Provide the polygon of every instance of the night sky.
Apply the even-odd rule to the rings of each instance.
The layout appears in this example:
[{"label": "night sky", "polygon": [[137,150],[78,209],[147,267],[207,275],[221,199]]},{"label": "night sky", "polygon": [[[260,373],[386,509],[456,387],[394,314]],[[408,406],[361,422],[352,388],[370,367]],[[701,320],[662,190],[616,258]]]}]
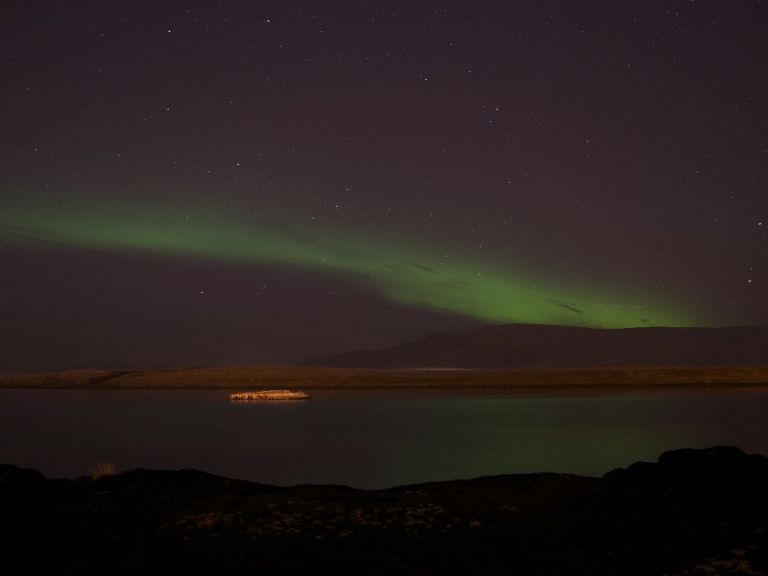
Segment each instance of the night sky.
[{"label": "night sky", "polygon": [[295,362],[312,355],[388,345],[434,333],[503,321],[605,327],[768,324],[768,4],[759,0],[422,2],[52,1],[4,0],[0,6],[0,343],[0,371]]}]

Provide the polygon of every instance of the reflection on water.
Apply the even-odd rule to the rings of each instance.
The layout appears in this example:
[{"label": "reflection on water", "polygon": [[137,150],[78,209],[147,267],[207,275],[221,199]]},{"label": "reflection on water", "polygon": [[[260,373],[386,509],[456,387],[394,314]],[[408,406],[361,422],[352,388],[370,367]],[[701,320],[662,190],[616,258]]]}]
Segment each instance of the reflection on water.
[{"label": "reflection on water", "polygon": [[312,391],[312,401],[276,403],[229,403],[227,391],[162,391],[0,390],[0,462],[36,468],[51,477],[87,475],[100,462],[114,463],[118,471],[134,468],[195,468],[226,476],[274,484],[335,483],[365,488],[494,474],[547,471],[597,475],[640,459],[653,460],[664,450],[683,447],[703,447],[720,444],[737,445],[749,452],[768,453],[768,391],[700,392],[584,393],[543,396],[535,393],[416,391]]}]

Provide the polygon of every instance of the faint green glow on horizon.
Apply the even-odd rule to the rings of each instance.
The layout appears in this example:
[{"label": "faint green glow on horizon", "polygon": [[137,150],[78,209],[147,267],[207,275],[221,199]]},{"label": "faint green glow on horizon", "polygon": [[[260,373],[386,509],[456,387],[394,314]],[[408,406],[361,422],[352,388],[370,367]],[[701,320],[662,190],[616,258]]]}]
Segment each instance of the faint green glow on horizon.
[{"label": "faint green glow on horizon", "polygon": [[411,247],[381,242],[366,242],[358,238],[345,238],[343,234],[327,235],[310,238],[242,223],[237,218],[211,217],[181,218],[174,214],[152,211],[153,217],[120,216],[103,212],[75,211],[54,213],[39,210],[11,215],[6,212],[0,225],[0,233],[15,241],[25,243],[48,242],[99,250],[134,250],[169,255],[261,263],[325,270],[356,279],[393,301],[419,307],[446,311],[493,323],[555,324],[609,328],[651,326],[694,326],[692,314],[675,305],[674,310],[655,302],[629,305],[614,294],[607,295],[606,291],[545,287],[530,275],[505,271],[479,264],[423,254]]}]

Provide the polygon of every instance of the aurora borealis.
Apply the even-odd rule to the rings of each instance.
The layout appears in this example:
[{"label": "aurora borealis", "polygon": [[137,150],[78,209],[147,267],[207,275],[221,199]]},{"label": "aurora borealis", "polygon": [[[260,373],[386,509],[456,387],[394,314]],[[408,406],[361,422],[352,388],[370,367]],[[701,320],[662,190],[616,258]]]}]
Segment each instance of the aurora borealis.
[{"label": "aurora borealis", "polygon": [[227,260],[233,262],[267,263],[328,270],[356,278],[393,301],[465,315],[481,321],[577,325],[608,328],[661,325],[668,326],[692,325],[690,318],[640,306],[607,304],[612,298],[538,286],[534,280],[479,265],[420,255],[407,247],[366,244],[359,239],[335,237],[322,241],[292,236],[251,226],[237,225],[236,220],[205,221],[169,216],[150,219],[112,219],[104,215],[85,215],[74,213],[56,213],[54,217],[18,218],[19,228],[5,227],[5,232],[24,239],[62,243],[85,248],[155,252],[171,257],[184,256]]},{"label": "aurora borealis", "polygon": [[541,323],[600,327],[753,325],[768,323],[768,80],[768,9],[763,2],[663,1],[636,3],[496,2],[220,3],[138,1],[125,4],[8,1],[2,6],[0,184],[0,297],[5,329],[0,371],[69,367],[296,362],[307,356],[378,346],[485,323]]}]

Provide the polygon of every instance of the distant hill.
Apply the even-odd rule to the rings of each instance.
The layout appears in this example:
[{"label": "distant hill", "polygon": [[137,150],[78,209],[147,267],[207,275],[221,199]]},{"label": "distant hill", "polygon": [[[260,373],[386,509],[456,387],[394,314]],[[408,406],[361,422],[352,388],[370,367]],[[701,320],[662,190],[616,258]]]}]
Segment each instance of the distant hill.
[{"label": "distant hill", "polygon": [[481,369],[608,367],[615,366],[768,366],[768,327],[667,328],[599,329],[543,325],[495,325],[463,332],[435,334],[422,339],[379,350],[364,350],[306,359],[303,366],[374,368],[448,368]]}]

